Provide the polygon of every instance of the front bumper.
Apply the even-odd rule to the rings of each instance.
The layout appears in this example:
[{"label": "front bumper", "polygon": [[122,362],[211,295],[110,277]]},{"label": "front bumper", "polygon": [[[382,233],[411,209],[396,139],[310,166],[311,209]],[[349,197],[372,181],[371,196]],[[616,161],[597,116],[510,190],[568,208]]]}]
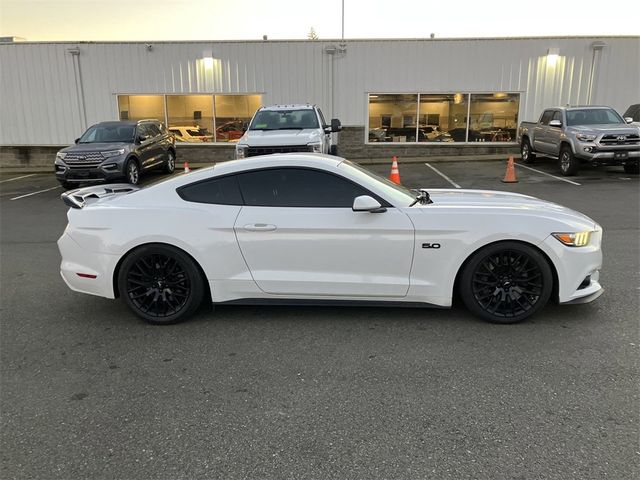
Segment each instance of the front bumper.
[{"label": "front bumper", "polygon": [[121,179],[125,176],[122,170],[122,166],[120,162],[112,161],[104,161],[101,165],[89,167],[83,167],[75,165],[71,166],[58,159],[55,163],[55,173],[58,181],[68,183],[103,182],[109,183]]},{"label": "front bumper", "polygon": [[602,266],[602,253],[601,248],[602,230],[598,228],[593,232],[590,244],[584,247],[569,247],[564,245],[552,236],[548,237],[540,246],[550,258],[555,266],[558,277],[558,300],[560,304],[586,303],[594,300],[602,294],[603,288],[599,282],[599,272]]},{"label": "front bumper", "polygon": [[615,149],[603,149],[595,143],[578,144],[576,151],[576,155],[580,158],[594,165],[609,166],[636,165],[640,159],[640,147],[630,147]]}]

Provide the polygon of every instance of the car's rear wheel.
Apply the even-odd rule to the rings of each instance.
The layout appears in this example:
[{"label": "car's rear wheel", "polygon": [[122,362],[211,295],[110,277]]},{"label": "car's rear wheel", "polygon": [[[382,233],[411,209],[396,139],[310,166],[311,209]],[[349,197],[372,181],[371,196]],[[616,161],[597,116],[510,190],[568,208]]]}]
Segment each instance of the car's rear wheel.
[{"label": "car's rear wheel", "polygon": [[477,316],[489,322],[508,324],[522,321],[539,311],[547,303],[552,291],[553,277],[551,269],[547,261],[541,253],[532,247],[519,242],[506,241],[490,245],[476,252],[467,263],[461,275],[459,284],[461,297],[468,309]]},{"label": "car's rear wheel", "polygon": [[639,174],[640,172],[640,164],[636,163],[637,164],[628,164],[624,165],[624,169],[625,173],[630,174]]},{"label": "car's rear wheel", "polygon": [[167,154],[167,159],[164,168],[165,173],[171,174],[174,172],[175,168],[175,156],[173,152],[169,151]]},{"label": "car's rear wheel", "polygon": [[531,164],[535,162],[537,156],[533,152],[528,138],[524,138],[521,145],[521,158],[523,162],[527,164]]},{"label": "car's rear wheel", "polygon": [[154,324],[171,324],[184,321],[197,310],[202,301],[204,290],[203,281],[196,264],[185,252],[170,246],[159,244],[153,244],[139,247],[126,257],[120,268],[117,281],[119,292],[133,312],[148,322]]},{"label": "car's rear wheel", "polygon": [[573,176],[577,174],[580,166],[579,161],[575,156],[569,146],[564,146],[560,151],[559,162],[560,169],[563,176]]},{"label": "car's rear wheel", "polygon": [[134,185],[138,185],[140,178],[140,172],[138,164],[134,159],[128,161],[126,166],[125,173],[127,182]]}]

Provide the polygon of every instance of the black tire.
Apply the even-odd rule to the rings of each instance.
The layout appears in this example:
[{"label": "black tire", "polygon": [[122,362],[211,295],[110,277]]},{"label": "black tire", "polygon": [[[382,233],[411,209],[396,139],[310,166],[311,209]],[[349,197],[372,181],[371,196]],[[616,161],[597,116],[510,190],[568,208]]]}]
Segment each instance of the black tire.
[{"label": "black tire", "polygon": [[536,159],[536,155],[533,151],[530,143],[528,138],[523,138],[521,145],[521,158],[522,162],[526,164],[530,164],[534,163]]},{"label": "black tire", "polygon": [[68,182],[60,182],[61,187],[66,190],[71,190],[75,189],[79,187],[79,184],[75,184]]},{"label": "black tire", "polygon": [[521,322],[533,315],[546,305],[550,297],[553,286],[553,277],[551,269],[545,257],[535,248],[519,242],[505,241],[490,245],[473,254],[465,266],[460,278],[459,288],[461,297],[467,308],[475,315],[488,322],[506,324]]},{"label": "black tire", "polygon": [[138,164],[135,159],[130,159],[127,163],[125,169],[125,177],[127,182],[133,185],[138,185],[140,178],[140,169]]},{"label": "black tire", "polygon": [[117,280],[119,293],[131,310],[137,315],[152,324],[173,324],[184,321],[196,312],[202,302],[204,290],[203,280],[196,264],[187,254],[176,248],[162,244],[150,244],[138,248],[127,256],[120,267]]},{"label": "black tire", "polygon": [[573,176],[577,174],[579,170],[580,166],[579,160],[576,158],[571,149],[571,147],[565,145],[561,148],[559,158],[559,164],[560,170],[563,176]]},{"label": "black tire", "polygon": [[163,168],[164,172],[168,174],[172,174],[175,170],[175,155],[170,149],[167,153],[167,159],[165,163]]},{"label": "black tire", "polygon": [[624,169],[625,173],[630,174],[639,174],[640,172],[640,164],[636,163],[637,164],[628,164],[624,165]]},{"label": "black tire", "polygon": [[329,154],[334,156],[338,156],[338,152],[337,145],[331,145],[329,150]]}]

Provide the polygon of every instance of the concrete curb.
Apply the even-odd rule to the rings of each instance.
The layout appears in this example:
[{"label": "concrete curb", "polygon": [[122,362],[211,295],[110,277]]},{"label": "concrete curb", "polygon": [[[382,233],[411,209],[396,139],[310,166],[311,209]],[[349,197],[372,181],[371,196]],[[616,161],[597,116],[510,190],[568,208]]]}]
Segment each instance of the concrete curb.
[{"label": "concrete curb", "polygon": [[[459,156],[445,156],[423,157],[398,157],[398,164],[419,163],[433,163],[491,161],[507,161],[509,156],[501,155],[461,155]],[[22,174],[37,173],[54,173],[52,166],[36,166],[14,167],[4,167],[0,166],[0,174],[9,174],[18,173]],[[391,164],[392,158],[372,158],[370,159],[353,159],[354,162],[364,165],[370,165]],[[194,169],[208,167],[216,163],[203,163],[190,163],[190,167]],[[520,155],[514,155],[515,160],[519,159]],[[177,167],[176,170],[181,170]]]}]

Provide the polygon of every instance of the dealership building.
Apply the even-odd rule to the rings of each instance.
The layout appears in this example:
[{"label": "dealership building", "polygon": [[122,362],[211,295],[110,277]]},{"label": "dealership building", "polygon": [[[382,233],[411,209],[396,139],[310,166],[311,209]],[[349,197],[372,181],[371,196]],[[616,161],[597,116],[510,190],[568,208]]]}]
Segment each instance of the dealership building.
[{"label": "dealership building", "polygon": [[159,118],[176,134],[179,161],[219,161],[233,158],[234,144],[257,108],[262,105],[308,103],[320,106],[326,119],[340,118],[344,130],[337,135],[339,155],[355,159],[457,155],[505,155],[517,151],[516,134],[518,122],[537,119],[543,108],[560,105],[609,105],[622,114],[630,104],[640,103],[640,37],[597,37],[359,40],[144,42],[26,42],[9,40],[0,44],[0,167],[52,164],[56,149],[71,143],[96,121]]}]

